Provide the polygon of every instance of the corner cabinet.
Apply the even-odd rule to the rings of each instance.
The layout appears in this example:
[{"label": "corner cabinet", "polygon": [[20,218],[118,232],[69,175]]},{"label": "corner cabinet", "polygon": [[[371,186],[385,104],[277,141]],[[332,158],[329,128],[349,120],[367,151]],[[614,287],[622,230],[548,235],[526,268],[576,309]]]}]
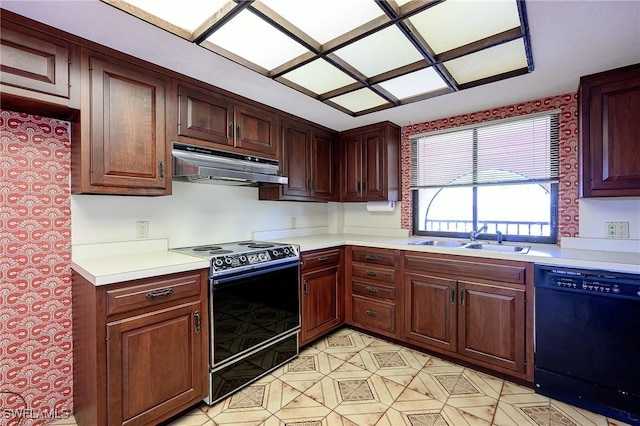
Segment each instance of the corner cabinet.
[{"label": "corner cabinet", "polygon": [[344,318],[344,292],[342,268],[342,248],[319,250],[302,253],[301,260],[301,322],[300,345],[304,345],[325,334],[343,324]]},{"label": "corner cabinet", "polygon": [[340,172],[340,201],[396,201],[400,198],[399,185],[399,170],[400,128],[391,122],[385,122],[347,131],[340,134],[341,157]]},{"label": "corner cabinet", "polygon": [[81,122],[79,126],[72,126],[72,150],[74,169],[72,175],[72,192],[94,194],[151,195],[166,195],[171,193],[171,179],[168,169],[170,153],[167,147],[165,118],[166,114],[165,97],[170,84],[169,78],[140,66],[103,55],[84,51],[82,58],[83,93],[82,98]]},{"label": "corner cabinet", "polygon": [[260,187],[258,197],[262,200],[317,201],[330,201],[335,199],[336,181],[334,177],[335,171],[335,138],[333,133],[320,128],[298,121],[284,118],[281,122],[281,158],[280,162],[282,175],[288,177],[288,185],[265,185]]},{"label": "corner cabinet", "polygon": [[640,64],[630,66],[580,78],[579,96],[580,172],[580,196],[585,197],[616,196],[640,196]]},{"label": "corner cabinet", "polygon": [[496,371],[527,381],[533,381],[533,306],[527,302],[527,295],[532,296],[533,288],[533,265],[528,263],[479,259],[456,260],[433,254],[407,252],[404,256],[404,285],[405,297],[404,338],[407,342]]},{"label": "corner cabinet", "polygon": [[95,286],[73,272],[74,396],[74,412],[78,425],[106,426],[123,425],[134,426],[155,425],[199,402],[207,395],[208,345],[206,271],[193,271],[104,286]]},{"label": "corner cabinet", "polygon": [[272,111],[237,101],[216,92],[185,83],[179,83],[177,90],[178,95],[177,128],[178,140],[182,142],[199,144],[215,149],[229,150],[270,158],[277,158],[278,132],[278,115]]}]

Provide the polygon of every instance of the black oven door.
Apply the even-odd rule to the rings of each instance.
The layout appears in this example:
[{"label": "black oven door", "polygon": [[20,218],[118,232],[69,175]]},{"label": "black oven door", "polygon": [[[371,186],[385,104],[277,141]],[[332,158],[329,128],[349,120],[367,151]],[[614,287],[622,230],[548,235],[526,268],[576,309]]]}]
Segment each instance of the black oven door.
[{"label": "black oven door", "polygon": [[209,306],[212,323],[211,329],[210,365],[213,369],[223,363],[231,362],[263,346],[270,344],[286,334],[299,330],[300,326],[299,277],[299,260],[228,276],[210,278],[210,291]]}]

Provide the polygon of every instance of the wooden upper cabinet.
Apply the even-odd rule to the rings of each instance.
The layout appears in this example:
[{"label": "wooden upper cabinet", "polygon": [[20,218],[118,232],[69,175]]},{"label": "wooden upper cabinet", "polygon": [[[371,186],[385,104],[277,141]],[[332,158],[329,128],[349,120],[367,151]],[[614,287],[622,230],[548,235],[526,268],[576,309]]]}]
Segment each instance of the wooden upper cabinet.
[{"label": "wooden upper cabinet", "polygon": [[399,197],[399,150],[400,128],[392,123],[386,122],[344,132],[340,135],[341,143],[341,182],[340,201],[397,201]]},{"label": "wooden upper cabinet", "polygon": [[244,152],[268,158],[277,158],[278,130],[278,115],[266,109],[235,101],[215,92],[180,82],[178,89],[178,140],[187,143],[194,143],[204,145],[216,149]]},{"label": "wooden upper cabinet", "polygon": [[83,126],[90,122],[81,137],[81,171],[81,180],[73,185],[74,192],[93,193],[163,195],[170,193],[170,177],[167,173],[168,159],[165,118],[165,94],[169,85],[169,78],[132,64],[92,53],[89,57],[88,80],[85,94],[90,112],[83,116]]},{"label": "wooden upper cabinet", "polygon": [[330,132],[300,121],[288,119],[283,119],[281,123],[282,129],[281,157],[280,162],[282,174],[288,177],[288,184],[264,186],[260,188],[259,193],[260,199],[271,200],[329,201],[335,198],[335,148],[334,135]]},{"label": "wooden upper cabinet", "polygon": [[614,196],[640,196],[640,64],[631,66],[584,77],[580,80],[579,98],[580,118],[580,196],[585,197]]},{"label": "wooden upper cabinet", "polygon": [[79,69],[78,48],[66,42],[34,31],[25,32],[25,28],[4,20],[0,28],[0,38],[2,53],[0,57],[0,86],[3,99],[3,106],[14,106],[12,101],[6,97],[14,96],[23,100],[28,99],[33,102],[37,102],[72,108],[79,108],[79,76],[76,70]]}]

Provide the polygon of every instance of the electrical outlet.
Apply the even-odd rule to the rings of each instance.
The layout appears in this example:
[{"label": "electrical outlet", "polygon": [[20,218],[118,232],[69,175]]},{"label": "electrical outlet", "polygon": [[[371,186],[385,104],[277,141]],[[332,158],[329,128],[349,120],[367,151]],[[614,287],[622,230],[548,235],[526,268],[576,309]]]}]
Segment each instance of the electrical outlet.
[{"label": "electrical outlet", "polygon": [[149,222],[147,221],[137,221],[136,224],[136,234],[137,238],[148,238],[149,236]]},{"label": "electrical outlet", "polygon": [[296,217],[291,217],[290,220],[290,228],[292,229],[296,229],[297,223],[296,224],[297,220]]},{"label": "electrical outlet", "polygon": [[629,239],[629,222],[605,222],[605,230],[607,238],[616,239]]}]

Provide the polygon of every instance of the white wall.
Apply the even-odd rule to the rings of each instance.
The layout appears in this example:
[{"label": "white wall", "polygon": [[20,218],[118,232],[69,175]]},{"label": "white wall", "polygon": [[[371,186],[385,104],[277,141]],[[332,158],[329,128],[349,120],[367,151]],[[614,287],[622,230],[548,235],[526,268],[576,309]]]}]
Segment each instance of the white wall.
[{"label": "white wall", "polygon": [[258,201],[258,188],[173,182],[173,195],[160,197],[137,197],[123,196],[73,195],[71,200],[72,220],[72,245],[135,240],[136,236],[135,222],[139,220],[149,221],[149,238],[169,238],[169,247],[174,247],[250,239],[253,231],[277,230],[291,228],[291,217],[296,217],[296,228],[306,228],[327,226],[327,203],[280,202]]},{"label": "white wall", "polygon": [[394,236],[406,236],[408,231],[401,229],[401,203],[397,201],[394,212],[369,212],[366,207],[367,203],[362,202],[358,203],[345,203],[342,205],[344,229],[344,233],[370,234]]},{"label": "white wall", "polygon": [[640,198],[612,198],[605,197],[601,198],[596,198],[580,199],[579,204],[579,213],[580,217],[579,226],[579,234],[580,238],[606,238],[606,233],[605,222],[610,221],[624,221],[629,222],[629,239],[634,240],[640,240]]}]

